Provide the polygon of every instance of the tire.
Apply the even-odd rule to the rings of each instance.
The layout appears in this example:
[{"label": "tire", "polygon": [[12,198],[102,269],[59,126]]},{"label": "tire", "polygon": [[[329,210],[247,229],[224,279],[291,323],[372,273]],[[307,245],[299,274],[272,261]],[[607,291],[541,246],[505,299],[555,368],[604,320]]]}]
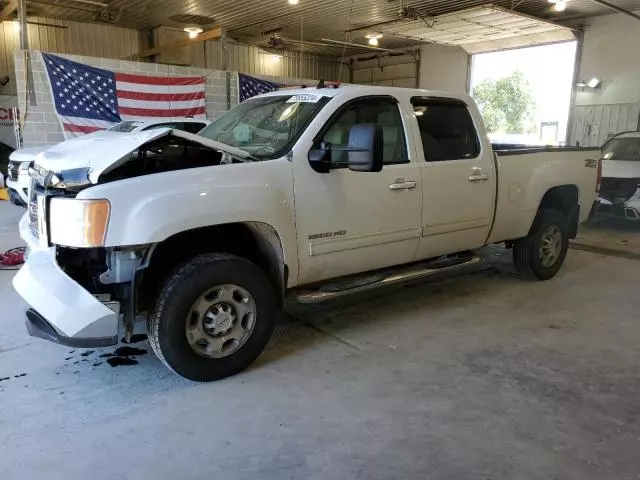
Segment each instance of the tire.
[{"label": "tire", "polygon": [[[207,382],[233,375],[247,368],[263,351],[272,333],[277,313],[276,298],[271,282],[263,271],[252,263],[242,258],[227,254],[207,254],[193,258],[176,270],[167,280],[159,295],[155,309],[148,322],[148,337],[155,354],[167,367],[182,377],[199,382]],[[225,330],[216,331],[223,322],[232,335],[239,336],[238,327],[243,339],[226,339]],[[228,354],[224,353],[224,348],[232,351]],[[253,313],[245,314],[243,309]],[[231,345],[230,349],[223,345]]]},{"label": "tire", "polygon": [[[540,280],[549,280],[557,274],[564,262],[569,244],[569,223],[567,217],[557,210],[551,209],[542,209],[538,213],[528,236],[516,242],[513,249],[513,259],[516,270],[523,276]],[[553,256],[549,255],[545,258],[540,250],[544,241],[548,245],[548,237],[545,236],[552,231],[555,238],[558,231],[560,236],[555,261],[549,263]],[[544,252],[552,250],[548,246]]]}]

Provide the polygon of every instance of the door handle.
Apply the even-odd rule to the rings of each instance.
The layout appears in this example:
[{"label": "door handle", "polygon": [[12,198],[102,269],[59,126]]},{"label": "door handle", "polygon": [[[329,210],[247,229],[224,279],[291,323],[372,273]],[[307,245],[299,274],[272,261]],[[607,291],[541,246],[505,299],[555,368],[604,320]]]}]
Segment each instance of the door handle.
[{"label": "door handle", "polygon": [[489,179],[490,178],[489,174],[485,173],[483,173],[481,168],[476,167],[472,169],[472,173],[468,178],[469,182],[485,181]]},{"label": "door handle", "polygon": [[398,190],[406,190],[416,188],[418,182],[414,181],[409,181],[402,179],[397,179],[396,182],[389,185],[389,189],[393,191]]}]

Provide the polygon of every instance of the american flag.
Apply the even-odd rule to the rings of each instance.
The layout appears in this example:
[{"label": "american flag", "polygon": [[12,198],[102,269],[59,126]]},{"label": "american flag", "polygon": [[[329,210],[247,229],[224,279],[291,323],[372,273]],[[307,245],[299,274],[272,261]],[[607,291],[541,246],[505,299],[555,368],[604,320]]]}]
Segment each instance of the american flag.
[{"label": "american flag", "polygon": [[67,138],[108,128],[123,120],[165,119],[169,121],[181,117],[206,118],[205,77],[164,77],[119,73],[87,65],[46,53],[42,53],[57,113]]},{"label": "american flag", "polygon": [[238,75],[239,91],[239,98],[240,102],[257,95],[274,91],[283,86],[282,84],[267,81],[239,73]]}]

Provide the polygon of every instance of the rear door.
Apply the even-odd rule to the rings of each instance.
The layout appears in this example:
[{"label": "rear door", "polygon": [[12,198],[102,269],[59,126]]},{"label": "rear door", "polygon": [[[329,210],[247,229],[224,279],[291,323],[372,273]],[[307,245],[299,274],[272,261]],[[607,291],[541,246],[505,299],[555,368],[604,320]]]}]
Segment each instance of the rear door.
[{"label": "rear door", "polygon": [[413,126],[419,130],[418,150],[422,147],[424,161],[421,165],[421,177],[423,188],[422,231],[417,258],[426,258],[475,248],[484,245],[490,231],[494,214],[497,179],[493,154],[486,141],[482,142],[478,134],[483,131],[478,114],[474,114],[466,103],[457,99],[425,97],[414,97],[411,101],[417,122]]}]

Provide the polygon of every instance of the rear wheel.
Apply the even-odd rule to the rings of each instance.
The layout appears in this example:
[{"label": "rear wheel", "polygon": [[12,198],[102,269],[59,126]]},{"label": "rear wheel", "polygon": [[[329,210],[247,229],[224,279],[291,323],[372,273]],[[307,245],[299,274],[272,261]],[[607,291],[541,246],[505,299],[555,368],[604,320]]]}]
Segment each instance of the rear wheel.
[{"label": "rear wheel", "polygon": [[257,266],[242,258],[226,254],[210,254],[196,257],[181,267],[169,278],[160,294],[155,311],[150,318],[148,328],[150,342],[155,353],[166,366],[183,377],[196,381],[210,381],[226,377],[242,371],[256,359],[265,347],[273,330],[277,310],[274,291],[268,278]]},{"label": "rear wheel", "polygon": [[544,209],[539,211],[533,226],[528,236],[514,243],[513,254],[514,264],[518,272],[523,275],[541,280],[547,280],[553,278],[563,265],[569,245],[568,224],[568,218],[557,210],[549,209]]}]

